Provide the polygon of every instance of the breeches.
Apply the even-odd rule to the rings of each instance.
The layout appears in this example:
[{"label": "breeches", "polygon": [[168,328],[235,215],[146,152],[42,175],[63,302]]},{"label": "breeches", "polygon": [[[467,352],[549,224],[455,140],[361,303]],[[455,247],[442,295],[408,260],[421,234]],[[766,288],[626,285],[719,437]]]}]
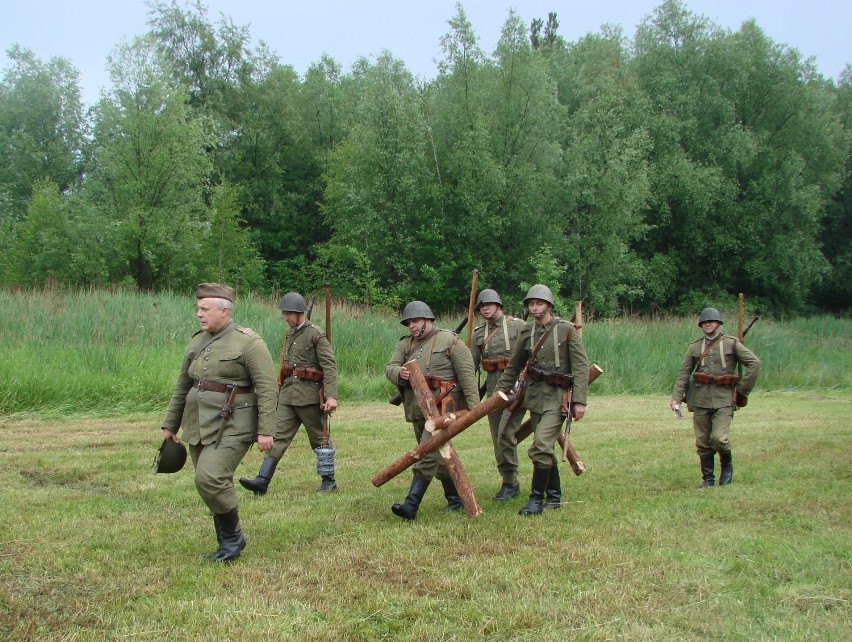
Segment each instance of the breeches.
[{"label": "breeches", "polygon": [[237,499],[233,483],[234,472],[253,442],[232,442],[224,439],[217,449],[216,444],[204,445],[189,445],[190,454],[195,470],[195,486],[200,496],[212,513],[217,514],[224,514],[237,507]]},{"label": "breeches", "polygon": [[518,462],[517,455],[517,445],[515,441],[515,434],[520,426],[524,413],[520,409],[513,414],[505,430],[501,432],[501,428],[509,413],[504,408],[488,414],[488,419],[497,468],[505,483],[515,483],[517,479]]},{"label": "breeches", "polygon": [[[413,466],[414,473],[418,474],[428,479],[436,478],[441,479],[449,478],[449,474],[444,463],[438,448],[424,457]],[[432,434],[425,430],[425,420],[417,420],[412,423],[416,440],[419,444],[431,438]]]},{"label": "breeches", "polygon": [[529,412],[533,430],[533,442],[528,450],[528,454],[534,466],[547,468],[557,466],[558,461],[553,452],[564,421],[560,408],[551,410],[546,410],[542,413]]},{"label": "breeches", "polygon": [[311,450],[321,447],[323,432],[323,413],[319,404],[300,406],[295,406],[279,404],[276,413],[276,427],[273,447],[265,456],[279,461],[293,440],[300,426],[304,425],[309,438]]},{"label": "breeches", "polygon": [[693,408],[693,423],[696,448],[698,455],[708,455],[713,453],[730,451],[732,446],[729,432],[734,410],[732,405],[718,409],[698,408]]}]

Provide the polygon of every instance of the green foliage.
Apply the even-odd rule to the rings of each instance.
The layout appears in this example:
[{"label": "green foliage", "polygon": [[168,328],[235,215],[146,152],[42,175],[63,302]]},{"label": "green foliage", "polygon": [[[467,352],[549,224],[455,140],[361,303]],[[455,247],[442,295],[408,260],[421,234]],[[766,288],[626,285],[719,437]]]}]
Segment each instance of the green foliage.
[{"label": "green foliage", "polygon": [[[132,289],[70,291],[55,287],[0,292],[0,377],[5,383],[0,392],[0,414],[61,415],[65,413],[103,415],[164,409],[168,402],[186,342],[199,329],[193,313],[192,287],[177,293],[141,294]],[[726,332],[735,333],[735,312],[723,297],[694,303],[685,317],[642,321],[630,317],[585,321],[584,338],[589,358],[607,372],[593,385],[592,394],[653,394],[668,397],[688,342],[701,335],[696,325],[698,309],[715,304],[727,319]],[[777,321],[763,315],[748,335],[747,342],[764,363],[757,391],[786,390],[849,392],[852,388],[850,353],[851,321],[825,316]],[[393,388],[384,378],[384,367],[404,329],[399,323],[399,301],[388,299],[370,309],[336,300],[332,308],[333,339],[339,371],[341,401],[346,404],[383,400]],[[234,314],[235,322],[255,329],[265,340],[272,355],[277,356],[285,328],[277,308],[278,296],[261,298],[240,290]],[[324,327],[325,315],[321,285],[301,289],[308,300],[317,296],[312,321]],[[559,267],[550,260],[535,266],[536,274],[554,289]],[[518,312],[527,289],[502,293],[507,312]],[[557,313],[567,318],[575,311],[570,293],[557,300]],[[457,315],[438,318],[438,327],[453,328],[458,324]],[[758,310],[750,300],[747,312],[749,317]]]}]

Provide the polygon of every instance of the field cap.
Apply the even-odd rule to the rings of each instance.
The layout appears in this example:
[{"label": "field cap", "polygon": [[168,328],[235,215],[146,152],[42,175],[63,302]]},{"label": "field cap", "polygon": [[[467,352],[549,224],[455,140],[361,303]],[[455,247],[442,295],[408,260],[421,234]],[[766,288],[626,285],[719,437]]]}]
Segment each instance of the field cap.
[{"label": "field cap", "polygon": [[233,302],[235,297],[235,290],[228,286],[216,283],[202,283],[197,286],[196,297],[197,299],[208,298],[220,298]]}]

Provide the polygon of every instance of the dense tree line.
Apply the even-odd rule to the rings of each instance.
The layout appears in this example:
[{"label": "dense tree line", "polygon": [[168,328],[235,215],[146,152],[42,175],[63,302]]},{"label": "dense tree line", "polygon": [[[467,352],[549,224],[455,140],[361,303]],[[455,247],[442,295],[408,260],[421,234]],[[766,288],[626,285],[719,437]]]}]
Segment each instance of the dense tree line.
[{"label": "dense tree line", "polygon": [[77,70],[63,57],[44,62],[19,45],[10,48],[0,87],[0,284],[11,286],[59,282],[74,285],[117,285],[149,290],[191,287],[200,280],[224,280],[252,290],[314,289],[329,282],[340,297],[393,307],[417,297],[442,311],[466,303],[471,271],[479,268],[482,284],[505,292],[511,307],[533,281],[553,283],[565,298],[587,297],[587,305],[603,316],[623,311],[692,311],[741,291],[767,310],[849,309],[852,259],[850,188],[852,67],[836,82],[820,75],[797,51],[769,39],[753,20],[732,33],[691,12],[681,0],[664,0],[631,38],[611,26],[571,43],[559,36],[556,14],[526,24],[510,11],[494,52],[484,53],[460,3],[440,44],[439,72],[433,80],[417,79],[388,51],[371,62],[363,57],[346,72],[330,57],[315,62],[302,77],[227,17],[211,23],[203,3],[152,0],[148,33],[115,47],[108,62],[112,85],[88,111],[81,102]]}]

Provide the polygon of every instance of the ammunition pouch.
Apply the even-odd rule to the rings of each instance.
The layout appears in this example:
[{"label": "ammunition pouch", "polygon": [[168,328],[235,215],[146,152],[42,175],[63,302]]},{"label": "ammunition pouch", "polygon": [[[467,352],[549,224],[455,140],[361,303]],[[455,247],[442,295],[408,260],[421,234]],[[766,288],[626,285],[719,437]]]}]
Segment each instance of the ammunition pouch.
[{"label": "ammunition pouch", "polygon": [[539,381],[560,387],[566,390],[572,389],[573,385],[573,375],[554,371],[547,371],[530,365],[528,370],[529,378],[535,381]]},{"label": "ammunition pouch", "polygon": [[715,375],[701,371],[695,371],[692,376],[694,381],[704,384],[709,384],[724,387],[734,387],[741,379],[738,375],[730,374],[723,374]]},{"label": "ammunition pouch", "polygon": [[487,372],[502,371],[508,366],[509,360],[507,356],[502,358],[483,358],[481,361],[481,368]]},{"label": "ammunition pouch", "polygon": [[294,375],[298,379],[314,382],[322,382],[324,375],[323,371],[318,369],[307,366],[296,366],[285,364],[282,368],[282,381]]}]

